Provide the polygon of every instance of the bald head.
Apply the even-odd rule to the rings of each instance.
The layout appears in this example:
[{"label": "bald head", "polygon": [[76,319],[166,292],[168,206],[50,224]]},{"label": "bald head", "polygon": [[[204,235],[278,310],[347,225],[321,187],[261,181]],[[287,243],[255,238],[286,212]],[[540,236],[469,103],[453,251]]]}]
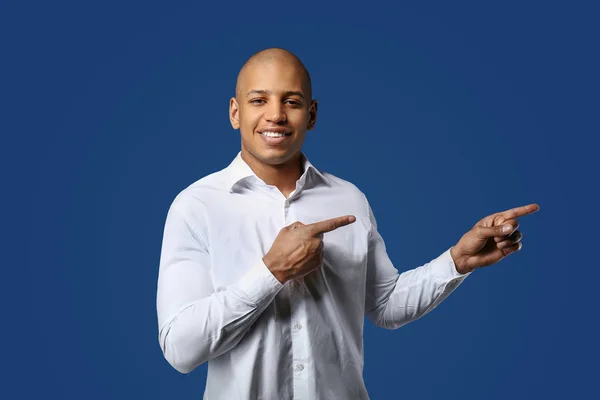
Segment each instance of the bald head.
[{"label": "bald head", "polygon": [[287,50],[280,48],[269,48],[256,53],[249,58],[242,67],[238,75],[236,83],[236,96],[239,100],[245,94],[240,92],[244,90],[246,76],[256,68],[270,68],[276,66],[294,67],[294,71],[301,75],[304,89],[307,95],[307,100],[312,99],[312,91],[310,74],[301,61],[296,55]]},{"label": "bald head", "polygon": [[[289,171],[297,171],[303,142],[306,136],[306,132],[314,128],[317,118],[318,102],[312,98],[310,75],[302,63],[292,52],[278,48],[271,48],[256,53],[244,64],[239,73],[236,85],[236,95],[229,100],[229,116],[232,127],[240,130],[242,142],[242,155],[245,161],[256,168],[271,168],[276,165],[287,164]],[[267,132],[276,132],[284,135],[274,138],[263,134]],[[272,172],[277,175],[286,174],[280,170]]]}]

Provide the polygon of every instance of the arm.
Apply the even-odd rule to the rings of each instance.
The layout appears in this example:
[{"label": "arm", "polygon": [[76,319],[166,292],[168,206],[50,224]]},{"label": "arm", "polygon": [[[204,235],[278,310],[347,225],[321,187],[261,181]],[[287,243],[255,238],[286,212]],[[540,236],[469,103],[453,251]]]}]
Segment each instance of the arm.
[{"label": "arm", "polygon": [[377,229],[376,220],[369,205],[371,231],[369,237],[365,312],[368,318],[377,326],[389,329],[396,329],[423,316],[432,310],[454,291],[469,273],[460,275],[457,271],[449,249],[432,261],[412,270],[399,274],[397,269],[393,265],[387,253],[384,241]]},{"label": "arm", "polygon": [[165,226],[161,253],[157,292],[157,308],[160,346],[167,361],[179,372],[188,373],[201,364],[234,348],[283,286],[267,268],[261,259],[251,261],[249,271],[238,281],[228,286],[223,291],[215,292],[212,285],[210,269],[210,258],[207,247],[186,215],[186,210],[177,199],[170,208]]}]

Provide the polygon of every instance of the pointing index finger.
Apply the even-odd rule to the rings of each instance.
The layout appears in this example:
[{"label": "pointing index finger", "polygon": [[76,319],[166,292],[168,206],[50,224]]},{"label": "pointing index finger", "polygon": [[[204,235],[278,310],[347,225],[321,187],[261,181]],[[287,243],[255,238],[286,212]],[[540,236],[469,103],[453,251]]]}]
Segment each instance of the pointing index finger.
[{"label": "pointing index finger", "polygon": [[316,235],[332,231],[343,226],[353,223],[357,219],[351,215],[339,217],[305,225],[305,228],[308,229],[311,235]]},{"label": "pointing index finger", "polygon": [[509,210],[504,211],[500,213],[504,218],[509,219],[513,219],[527,215],[535,212],[539,210],[539,205],[534,203],[524,206],[517,207]]}]

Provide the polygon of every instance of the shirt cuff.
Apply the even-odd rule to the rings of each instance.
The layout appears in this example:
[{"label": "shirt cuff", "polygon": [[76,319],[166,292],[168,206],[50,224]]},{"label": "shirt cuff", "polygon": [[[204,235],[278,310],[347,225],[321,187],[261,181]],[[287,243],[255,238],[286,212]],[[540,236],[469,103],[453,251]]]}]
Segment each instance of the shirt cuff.
[{"label": "shirt cuff", "polygon": [[451,247],[443,253],[437,258],[430,263],[432,269],[435,276],[443,280],[448,281],[457,280],[461,281],[472,273],[472,271],[462,274],[457,271],[456,266],[450,252]]},{"label": "shirt cuff", "polygon": [[260,307],[265,306],[270,303],[277,293],[285,286],[274,276],[261,259],[242,277],[236,286],[248,296],[250,300]]}]

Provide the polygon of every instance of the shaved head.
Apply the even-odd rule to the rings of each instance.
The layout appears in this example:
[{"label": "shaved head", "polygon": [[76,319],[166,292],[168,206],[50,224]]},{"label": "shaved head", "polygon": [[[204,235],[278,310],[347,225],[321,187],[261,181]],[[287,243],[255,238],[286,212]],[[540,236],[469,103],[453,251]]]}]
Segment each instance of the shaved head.
[{"label": "shaved head", "polygon": [[[242,158],[254,169],[273,175],[275,180],[287,171],[294,177],[298,176],[301,156],[301,148],[306,136],[306,132],[313,129],[317,118],[318,101],[312,98],[311,81],[309,73],[299,58],[289,51],[279,48],[270,48],[256,53],[245,62],[237,77],[235,96],[230,99],[229,115],[232,128],[240,130],[242,142]],[[289,185],[294,186],[297,178],[294,178]]]},{"label": "shaved head", "polygon": [[242,67],[238,75],[236,83],[236,97],[239,99],[246,94],[241,92],[245,89],[245,77],[253,68],[268,67],[276,65],[293,66],[297,72],[301,75],[305,92],[306,92],[308,101],[312,100],[312,95],[311,78],[309,72],[301,61],[296,55],[289,51],[281,48],[269,48],[256,53],[247,60]]}]

